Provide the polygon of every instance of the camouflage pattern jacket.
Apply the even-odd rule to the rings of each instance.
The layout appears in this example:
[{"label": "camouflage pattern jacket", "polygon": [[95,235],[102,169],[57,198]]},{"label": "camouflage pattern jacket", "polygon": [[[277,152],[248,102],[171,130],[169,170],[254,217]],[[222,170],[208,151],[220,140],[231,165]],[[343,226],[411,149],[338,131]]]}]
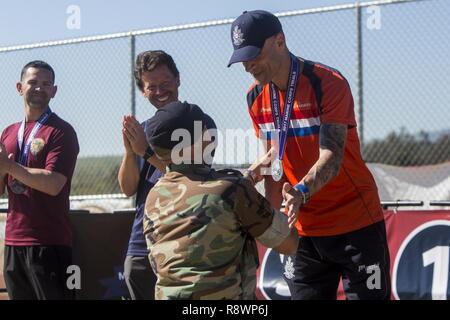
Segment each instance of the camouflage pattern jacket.
[{"label": "camouflage pattern jacket", "polygon": [[[256,281],[256,269],[258,265],[258,256],[254,239],[259,237],[271,226],[274,213],[266,199],[259,194],[252,184],[237,171],[231,170],[216,171],[204,165],[178,165],[170,164],[167,172],[149,193],[146,201],[144,221],[144,232],[149,250],[149,258],[153,269],[158,278],[155,290],[155,299],[255,299]],[[276,239],[276,243],[280,243],[286,235],[270,234],[270,239]]]}]

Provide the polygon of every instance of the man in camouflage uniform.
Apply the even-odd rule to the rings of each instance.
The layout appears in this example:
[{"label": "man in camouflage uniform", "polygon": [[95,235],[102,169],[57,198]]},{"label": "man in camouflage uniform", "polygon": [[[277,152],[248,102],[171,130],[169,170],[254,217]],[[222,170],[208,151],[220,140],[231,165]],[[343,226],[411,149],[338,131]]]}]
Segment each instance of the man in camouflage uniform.
[{"label": "man in camouflage uniform", "polygon": [[[289,229],[286,217],[272,209],[267,201],[255,189],[250,179],[244,178],[239,172],[231,170],[216,171],[203,164],[191,164],[193,159],[197,159],[192,151],[200,144],[200,151],[205,150],[205,145],[201,138],[202,132],[194,132],[195,122],[203,120],[203,113],[198,106],[185,103],[175,102],[157,111],[149,123],[148,140],[159,159],[167,164],[166,174],[149,193],[146,201],[144,223],[144,232],[149,250],[149,258],[153,269],[158,278],[155,290],[155,299],[254,299],[256,287],[256,269],[258,265],[258,256],[255,239],[265,246],[274,248],[283,254],[292,254],[296,251],[298,242],[296,232]],[[190,142],[182,141],[186,147],[182,149],[183,161],[179,164],[172,156],[172,151],[179,141],[172,141],[172,133],[177,129],[187,130],[190,135]]]}]

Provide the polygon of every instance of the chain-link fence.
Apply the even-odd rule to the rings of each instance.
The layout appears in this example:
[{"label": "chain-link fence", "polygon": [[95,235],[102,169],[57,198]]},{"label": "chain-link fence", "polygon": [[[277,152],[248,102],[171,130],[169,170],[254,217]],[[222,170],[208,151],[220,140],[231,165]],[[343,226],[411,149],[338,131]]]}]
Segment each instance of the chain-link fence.
[{"label": "chain-link fence", "polygon": [[[81,149],[73,181],[73,195],[90,194],[119,193],[117,173],[123,151],[121,132],[122,115],[134,113],[140,121],[152,116],[155,110],[134,86],[131,70],[135,55],[143,50],[162,49],[171,54],[176,62],[181,74],[180,98],[197,104],[214,118],[221,132],[239,128],[245,139],[234,136],[233,141],[248,140],[242,149],[229,140],[220,141],[215,163],[236,166],[251,162],[257,155],[246,150],[256,142],[250,133],[252,126],[247,113],[245,94],[253,79],[238,65],[226,68],[232,49],[230,38],[230,26],[232,19],[195,24],[16,47],[0,48],[2,116],[0,120],[0,128],[21,120],[23,116],[22,103],[14,88],[22,68],[28,61],[39,59],[49,62],[55,68],[58,91],[51,108],[76,129]],[[359,129],[363,144],[363,153],[366,161],[404,166],[434,164],[450,160],[450,113],[445,107],[450,95],[447,85],[450,72],[450,25],[448,21],[450,6],[448,0],[392,0],[355,3],[330,7],[279,13],[289,48],[294,54],[338,68],[349,81],[354,95]]]}]

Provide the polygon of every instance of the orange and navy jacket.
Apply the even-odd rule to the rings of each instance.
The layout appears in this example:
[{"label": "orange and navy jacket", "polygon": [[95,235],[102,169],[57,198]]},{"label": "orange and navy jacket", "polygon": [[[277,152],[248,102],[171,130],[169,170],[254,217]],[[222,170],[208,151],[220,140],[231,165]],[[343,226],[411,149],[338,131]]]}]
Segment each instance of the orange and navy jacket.
[{"label": "orange and navy jacket", "polygon": [[[349,85],[346,79],[336,70],[324,65],[299,58],[303,63],[303,68],[298,81],[283,160],[284,173],[290,184],[295,185],[304,177],[319,158],[319,132],[322,124],[344,124],[348,126],[343,161],[338,175],[319,191],[313,194],[309,202],[300,209],[296,226],[300,235],[311,236],[328,236],[342,234],[362,228],[382,220],[383,216],[377,189],[374,179],[363,160],[360,151],[360,142],[357,134],[353,99]],[[250,114],[257,138],[271,140],[275,129],[272,114],[270,97],[268,84],[263,86],[254,84],[247,93],[247,100]],[[279,91],[281,112],[284,112],[285,91]]]}]

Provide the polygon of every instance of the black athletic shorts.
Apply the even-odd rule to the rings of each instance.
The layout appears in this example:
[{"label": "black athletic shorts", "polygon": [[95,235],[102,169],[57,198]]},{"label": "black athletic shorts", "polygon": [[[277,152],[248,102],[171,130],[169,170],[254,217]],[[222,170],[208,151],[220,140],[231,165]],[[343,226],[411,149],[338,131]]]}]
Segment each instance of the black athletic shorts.
[{"label": "black athletic shorts", "polygon": [[336,299],[339,282],[342,276],[343,285],[347,300],[356,300],[390,299],[391,292],[390,275],[390,259],[386,236],[385,222],[381,221],[364,228],[344,234],[334,236],[312,237],[301,236],[299,240],[299,245],[295,256],[285,257],[283,274],[288,284],[293,300],[322,299]]},{"label": "black athletic shorts", "polygon": [[4,278],[8,293],[10,299],[31,300],[61,300],[72,299],[74,290],[69,290],[66,283],[68,277],[67,268],[72,264],[72,248],[63,246],[5,246],[4,257]]}]

